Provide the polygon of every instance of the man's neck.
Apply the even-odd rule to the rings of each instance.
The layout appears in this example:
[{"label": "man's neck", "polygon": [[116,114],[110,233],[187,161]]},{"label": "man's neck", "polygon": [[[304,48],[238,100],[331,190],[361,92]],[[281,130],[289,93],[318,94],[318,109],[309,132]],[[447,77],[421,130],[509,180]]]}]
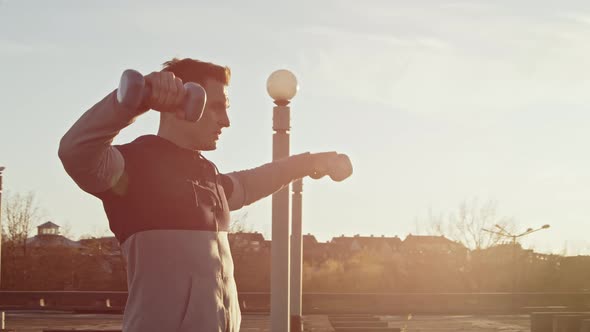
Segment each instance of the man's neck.
[{"label": "man's neck", "polygon": [[164,129],[160,127],[158,131],[157,136],[161,137],[169,141],[182,148],[189,150],[196,151],[193,146],[190,145],[188,141],[179,136],[174,134],[174,132],[167,130]]}]

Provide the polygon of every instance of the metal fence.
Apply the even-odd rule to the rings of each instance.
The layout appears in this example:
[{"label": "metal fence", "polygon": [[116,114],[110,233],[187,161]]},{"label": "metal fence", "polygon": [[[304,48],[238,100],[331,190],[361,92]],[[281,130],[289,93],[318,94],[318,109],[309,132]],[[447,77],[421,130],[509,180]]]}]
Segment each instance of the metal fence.
[{"label": "metal fence", "polygon": [[[526,313],[543,308],[560,308],[576,310],[590,310],[590,292],[555,292],[553,293],[303,293],[303,314],[357,313],[378,314],[468,314],[505,314]],[[0,291],[0,310],[62,310],[84,312],[122,312],[127,298],[127,292],[93,291]],[[270,312],[270,293],[241,292],[238,297],[243,312]]]}]

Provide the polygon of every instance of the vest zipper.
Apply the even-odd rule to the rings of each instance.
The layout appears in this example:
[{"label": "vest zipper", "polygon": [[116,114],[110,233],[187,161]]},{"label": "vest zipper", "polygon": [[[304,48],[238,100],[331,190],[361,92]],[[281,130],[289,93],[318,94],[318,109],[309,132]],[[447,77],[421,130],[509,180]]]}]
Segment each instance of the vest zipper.
[{"label": "vest zipper", "polygon": [[[223,293],[225,292],[224,287],[224,266],[223,257],[221,253],[220,247],[219,234],[219,226],[218,222],[217,217],[218,202],[222,202],[221,197],[217,197],[214,192],[212,193],[214,198],[215,204],[213,214],[215,225],[215,234],[217,246],[218,255],[220,260],[221,282],[222,290],[223,288]],[[215,170],[215,185],[218,193],[217,180],[217,173]],[[197,154],[192,157],[196,160],[201,159]],[[213,164],[203,157],[202,158],[210,164]]]}]

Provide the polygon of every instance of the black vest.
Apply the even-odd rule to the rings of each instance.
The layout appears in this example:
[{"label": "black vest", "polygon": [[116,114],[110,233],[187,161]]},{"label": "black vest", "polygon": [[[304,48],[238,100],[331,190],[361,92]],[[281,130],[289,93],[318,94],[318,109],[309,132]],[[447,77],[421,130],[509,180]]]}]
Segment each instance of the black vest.
[{"label": "black vest", "polygon": [[219,174],[214,164],[206,159],[198,152],[182,148],[167,140],[155,135],[146,135],[138,138],[131,143],[115,146],[124,157],[125,165],[123,174],[115,185],[106,191],[95,195],[102,200],[109,221],[110,229],[121,243],[137,232],[148,230],[175,230],[228,231],[230,218],[227,200],[233,189],[231,179],[224,175]]}]

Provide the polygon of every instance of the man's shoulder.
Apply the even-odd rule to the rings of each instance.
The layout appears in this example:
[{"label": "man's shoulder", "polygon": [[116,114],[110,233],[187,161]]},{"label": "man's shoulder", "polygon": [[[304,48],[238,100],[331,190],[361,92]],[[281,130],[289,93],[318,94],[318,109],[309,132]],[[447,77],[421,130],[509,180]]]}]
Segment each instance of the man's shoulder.
[{"label": "man's shoulder", "polygon": [[132,141],[127,143],[115,145],[113,146],[116,148],[123,154],[132,153],[137,151],[148,150],[153,149],[154,146],[153,141],[153,135],[144,135],[138,137]]}]

